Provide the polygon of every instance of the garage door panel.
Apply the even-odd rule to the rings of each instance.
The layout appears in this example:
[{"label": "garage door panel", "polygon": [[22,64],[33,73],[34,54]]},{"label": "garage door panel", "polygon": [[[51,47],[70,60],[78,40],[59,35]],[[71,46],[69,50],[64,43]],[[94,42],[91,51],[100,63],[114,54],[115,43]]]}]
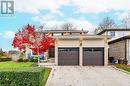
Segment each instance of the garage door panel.
[{"label": "garage door panel", "polygon": [[103,53],[104,49],[102,48],[83,48],[83,65],[99,65],[99,66],[104,64],[103,57]]},{"label": "garage door panel", "polygon": [[58,65],[79,65],[79,49],[77,48],[59,48],[58,51]]}]

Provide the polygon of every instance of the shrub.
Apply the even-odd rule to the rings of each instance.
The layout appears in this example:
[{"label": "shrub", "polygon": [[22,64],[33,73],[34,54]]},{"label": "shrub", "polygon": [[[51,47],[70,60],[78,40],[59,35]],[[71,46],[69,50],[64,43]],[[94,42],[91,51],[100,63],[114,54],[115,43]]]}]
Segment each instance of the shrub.
[{"label": "shrub", "polygon": [[23,59],[23,62],[28,62],[30,60],[28,59]]},{"label": "shrub", "polygon": [[20,58],[16,61],[19,62],[23,62],[23,58]]},{"label": "shrub", "polygon": [[34,62],[34,60],[35,59],[31,58],[30,57],[29,62]]},{"label": "shrub", "polygon": [[34,62],[38,62],[38,59],[34,59]]},{"label": "shrub", "polygon": [[38,59],[33,59],[35,58],[26,59],[20,58],[16,61],[19,62],[38,62]]},{"label": "shrub", "polygon": [[17,68],[15,69],[4,69],[0,70],[0,86],[42,86],[44,81],[43,82],[44,78],[43,80],[44,76],[45,72],[44,73],[45,69],[41,68],[23,68],[19,69],[21,68]]},{"label": "shrub", "polygon": [[38,59],[31,58],[30,57],[29,62],[38,62]]},{"label": "shrub", "polygon": [[9,61],[11,61],[11,58],[1,57],[0,58],[0,62]]}]

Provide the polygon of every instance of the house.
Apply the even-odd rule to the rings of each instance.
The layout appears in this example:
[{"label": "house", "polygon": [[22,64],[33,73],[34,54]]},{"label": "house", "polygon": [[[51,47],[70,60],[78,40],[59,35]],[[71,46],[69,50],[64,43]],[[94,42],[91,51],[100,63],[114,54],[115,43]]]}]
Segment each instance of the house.
[{"label": "house", "polygon": [[20,52],[15,50],[9,50],[8,53],[10,56],[10,57],[13,61],[17,61],[19,58],[18,57],[20,56]]},{"label": "house", "polygon": [[118,60],[123,60],[128,61],[128,64],[130,64],[130,29],[107,29],[103,30],[96,34],[101,35],[107,35],[111,37],[112,38],[108,40],[109,48],[109,57],[113,57]]},{"label": "house", "polygon": [[54,62],[55,65],[78,65],[82,66],[89,65],[100,66],[107,65],[108,63],[108,45],[107,41],[108,37],[107,36],[97,35],[88,35],[87,32],[89,31],[77,30],[68,30],[70,31],[62,30],[48,30],[44,31],[44,33],[48,33],[57,40],[55,42],[55,47],[53,48],[48,50],[48,59],[53,58],[54,58],[55,61]]},{"label": "house", "polygon": [[114,28],[110,29],[106,29],[97,31],[97,33],[95,34],[100,35],[107,35],[111,37],[112,38],[107,41],[109,41],[122,37],[129,35],[130,35],[130,29],[121,28],[117,29],[119,28]]},{"label": "house", "polygon": [[121,37],[119,38],[108,42],[109,44],[109,57],[114,57],[118,59],[123,59],[127,60],[129,65],[130,65],[130,35],[126,35],[128,36]]}]

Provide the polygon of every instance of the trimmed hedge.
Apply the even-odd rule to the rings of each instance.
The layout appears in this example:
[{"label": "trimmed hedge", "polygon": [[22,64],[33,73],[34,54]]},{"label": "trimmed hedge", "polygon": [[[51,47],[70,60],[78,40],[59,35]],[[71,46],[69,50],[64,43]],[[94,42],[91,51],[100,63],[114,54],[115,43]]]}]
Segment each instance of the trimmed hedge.
[{"label": "trimmed hedge", "polygon": [[1,57],[0,58],[0,62],[11,61],[11,58]]},{"label": "trimmed hedge", "polygon": [[20,58],[16,61],[19,62],[38,62],[38,59],[31,58],[29,59]]},{"label": "trimmed hedge", "polygon": [[29,62],[38,62],[38,59],[31,58],[30,57]]},{"label": "trimmed hedge", "polygon": [[29,59],[23,59],[23,62],[29,62]]},{"label": "trimmed hedge", "polygon": [[36,68],[32,67],[34,68],[23,68],[9,69],[0,69],[0,86],[41,86],[43,85],[43,81],[45,70],[44,68]]},{"label": "trimmed hedge", "polygon": [[20,58],[16,61],[19,62],[23,62],[23,58]]}]

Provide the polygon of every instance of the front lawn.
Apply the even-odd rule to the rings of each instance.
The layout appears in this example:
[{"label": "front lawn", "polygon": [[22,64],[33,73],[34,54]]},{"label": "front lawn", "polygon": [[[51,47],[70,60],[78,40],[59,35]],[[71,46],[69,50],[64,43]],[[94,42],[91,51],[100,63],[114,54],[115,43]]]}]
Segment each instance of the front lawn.
[{"label": "front lawn", "polygon": [[130,65],[118,64],[114,64],[114,66],[120,69],[122,69],[126,71],[130,72]]},{"label": "front lawn", "polygon": [[47,80],[51,71],[51,69],[49,68],[45,68],[45,69],[44,73],[45,71],[43,81],[43,86],[45,86]]},{"label": "front lawn", "polygon": [[30,67],[33,65],[33,62],[0,62],[0,68],[17,68]]}]

